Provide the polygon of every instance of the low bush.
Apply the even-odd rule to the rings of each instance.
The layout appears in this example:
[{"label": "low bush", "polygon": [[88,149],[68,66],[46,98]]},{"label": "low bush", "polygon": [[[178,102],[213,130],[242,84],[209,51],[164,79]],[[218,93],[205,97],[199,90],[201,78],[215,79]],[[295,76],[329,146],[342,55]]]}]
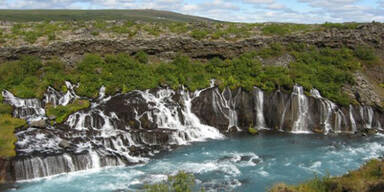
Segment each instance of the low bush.
[{"label": "low bush", "polygon": [[146,192],[192,192],[194,188],[195,184],[195,180],[194,176],[183,171],[180,171],[180,172],[173,176],[168,176],[168,179],[165,181],[157,184],[147,185],[144,187]]},{"label": "low bush", "polygon": [[381,186],[384,181],[384,160],[372,159],[367,162],[358,169],[359,170],[351,171],[343,176],[337,177],[331,177],[328,175],[321,178],[317,177],[317,176],[313,179],[298,185],[294,186],[283,184],[276,184],[268,191],[273,192],[342,192],[346,191],[357,192],[367,192],[376,186]]},{"label": "low bush", "polygon": [[[183,85],[191,91],[209,86],[209,79],[216,79],[220,88],[229,87],[233,89],[240,87],[251,91],[255,85],[266,91],[270,91],[280,88],[290,90],[295,83],[303,86],[307,92],[313,88],[318,89],[324,97],[328,98],[337,103],[345,105],[350,103],[349,97],[342,92],[342,87],[347,84],[354,85],[353,73],[360,69],[365,60],[370,58],[360,51],[343,48],[336,49],[326,48],[316,48],[299,44],[285,46],[275,43],[267,47],[256,51],[245,53],[234,58],[223,60],[219,58],[215,58],[202,62],[180,55],[170,62],[163,62],[151,63],[146,53],[139,51],[133,56],[122,54],[101,56],[89,54],[73,68],[66,67],[63,63],[57,60],[53,60],[43,63],[34,57],[24,57],[17,61],[3,63],[0,67],[0,90],[5,89],[12,91],[18,97],[41,97],[49,85],[61,91],[65,80],[80,84],[76,91],[79,95],[92,98],[97,97],[99,88],[104,84],[107,94],[114,94],[118,92],[126,92],[137,89],[141,90],[154,88],[158,86],[168,86],[175,89],[179,88]],[[274,58],[287,53],[295,59],[287,66],[262,65],[262,59]]]},{"label": "low bush", "polygon": [[11,114],[13,109],[11,105],[3,103],[0,103],[0,114]]},{"label": "low bush", "polygon": [[17,140],[15,134],[14,136],[14,131],[16,128],[24,126],[26,124],[25,120],[14,118],[9,114],[0,114],[0,157],[6,158],[15,156],[14,144]]},{"label": "low bush", "polygon": [[90,106],[90,102],[87,100],[75,100],[74,102],[69,104],[65,106],[61,106],[61,105],[55,107],[55,106],[49,104],[45,107],[47,115],[48,116],[55,116],[56,118],[56,123],[61,123],[65,121],[68,117],[71,114],[82,109],[88,108]]}]

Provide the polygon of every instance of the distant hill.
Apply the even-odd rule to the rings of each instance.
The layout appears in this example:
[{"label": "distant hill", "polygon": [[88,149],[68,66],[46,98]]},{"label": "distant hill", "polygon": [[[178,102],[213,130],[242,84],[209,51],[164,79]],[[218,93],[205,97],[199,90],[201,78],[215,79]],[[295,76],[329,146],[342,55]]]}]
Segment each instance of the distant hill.
[{"label": "distant hill", "polygon": [[17,21],[21,22],[34,21],[53,21],[76,20],[131,20],[135,21],[139,20],[144,21],[156,21],[160,22],[164,21],[185,22],[216,22],[217,20],[202,17],[187,15],[182,14],[168,11],[152,10],[148,9],[138,10],[139,9],[133,10],[134,9],[130,10],[0,10],[0,20],[5,21]]}]

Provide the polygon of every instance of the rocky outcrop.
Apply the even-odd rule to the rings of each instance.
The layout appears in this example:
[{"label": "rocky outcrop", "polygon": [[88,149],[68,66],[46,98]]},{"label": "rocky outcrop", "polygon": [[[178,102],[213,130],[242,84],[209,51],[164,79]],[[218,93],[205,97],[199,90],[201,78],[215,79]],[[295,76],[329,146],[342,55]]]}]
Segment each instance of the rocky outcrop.
[{"label": "rocky outcrop", "polygon": [[171,149],[176,146],[209,139],[220,139],[227,135],[231,135],[249,128],[296,133],[349,134],[367,134],[383,131],[384,113],[374,107],[362,105],[339,106],[322,97],[318,90],[312,89],[310,95],[305,94],[302,87],[296,85],[290,94],[282,91],[264,92],[256,87],[251,91],[247,91],[240,88],[235,90],[226,89],[222,90],[214,86],[193,92],[182,89],[174,91],[168,88],[161,88],[143,91],[133,91],[128,93],[105,97],[103,86],[100,90],[99,98],[91,100],[91,107],[79,111],[70,115],[64,123],[55,125],[36,126],[35,121],[44,121],[48,118],[45,113],[44,106],[48,103],[59,105],[67,105],[71,99],[78,97],[73,91],[71,83],[67,82],[68,94],[58,92],[51,88],[47,90],[43,99],[23,99],[15,97],[9,92],[3,90],[4,101],[13,106],[15,111],[14,116],[27,120],[29,126],[17,130],[15,134],[17,138],[16,147],[16,157],[8,161],[0,161],[0,177],[7,181],[24,180],[81,170],[107,166],[128,165],[146,162],[151,157],[157,153]]},{"label": "rocky outcrop", "polygon": [[10,181],[14,180],[14,177],[15,178],[13,174],[14,172],[13,167],[11,163],[13,162],[8,159],[6,159],[0,158],[0,184],[6,183]]},{"label": "rocky outcrop", "polygon": [[133,54],[139,51],[144,51],[151,55],[155,55],[164,58],[170,58],[181,52],[193,58],[200,58],[207,59],[215,57],[226,58],[230,58],[245,52],[254,50],[272,43],[277,42],[284,44],[295,42],[313,45],[320,47],[340,47],[344,46],[352,48],[363,45],[368,45],[380,50],[384,50],[384,24],[376,23],[370,24],[362,24],[356,29],[330,29],[323,31],[310,32],[285,36],[256,36],[246,39],[239,40],[234,42],[219,40],[215,41],[207,40],[196,40],[192,38],[183,36],[169,36],[156,38],[140,39],[87,39],[63,42],[58,42],[45,46],[2,47],[0,47],[0,61],[17,59],[22,55],[34,55],[44,59],[55,57],[61,58],[68,63],[72,63],[81,58],[81,56],[87,53],[97,53],[101,54],[114,53],[126,53]]}]

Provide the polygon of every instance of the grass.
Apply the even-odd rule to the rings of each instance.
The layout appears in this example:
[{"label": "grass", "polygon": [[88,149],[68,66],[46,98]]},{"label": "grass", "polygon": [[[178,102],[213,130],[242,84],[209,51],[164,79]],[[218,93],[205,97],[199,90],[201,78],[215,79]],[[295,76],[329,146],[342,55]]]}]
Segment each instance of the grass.
[{"label": "grass", "polygon": [[82,109],[88,108],[90,106],[90,102],[87,100],[75,100],[74,102],[69,104],[65,106],[58,106],[54,107],[53,105],[47,104],[46,107],[47,116],[54,116],[56,117],[55,121],[57,122],[55,123],[61,123],[65,121],[68,117],[71,114]]},{"label": "grass", "polygon": [[0,114],[11,114],[13,109],[12,106],[8,105],[10,104],[0,103]]},{"label": "grass", "polygon": [[372,159],[367,162],[362,166],[358,170],[352,171],[342,176],[338,177],[333,177],[327,176],[320,178],[316,176],[314,179],[308,181],[298,185],[287,185],[282,183],[274,185],[269,191],[272,192],[358,192],[379,191],[383,191],[384,177],[384,161],[377,159]]},{"label": "grass", "polygon": [[275,23],[271,23],[273,24],[267,24],[263,26],[261,30],[264,35],[279,35],[279,36],[291,34],[297,32],[305,32],[313,30],[313,26],[312,25],[298,24],[288,24],[280,23],[282,24]]},{"label": "grass", "polygon": [[14,144],[17,140],[14,134],[14,131],[16,128],[24,126],[26,124],[25,120],[14,118],[9,114],[0,114],[0,157],[6,158],[8,157],[12,157],[16,155],[14,148]]}]

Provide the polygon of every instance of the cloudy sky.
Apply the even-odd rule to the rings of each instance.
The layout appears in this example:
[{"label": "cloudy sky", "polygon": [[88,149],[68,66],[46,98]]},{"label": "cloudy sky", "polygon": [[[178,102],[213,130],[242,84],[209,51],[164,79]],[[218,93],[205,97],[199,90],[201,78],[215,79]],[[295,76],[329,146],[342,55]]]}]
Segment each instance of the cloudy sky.
[{"label": "cloudy sky", "polygon": [[194,15],[212,18],[220,20],[242,22],[266,22],[270,21],[281,22],[310,23],[337,22],[344,22],[353,21],[362,22],[379,21],[384,22],[384,0],[151,0],[55,0],[0,0],[0,9],[156,9],[174,11],[181,13]]}]

